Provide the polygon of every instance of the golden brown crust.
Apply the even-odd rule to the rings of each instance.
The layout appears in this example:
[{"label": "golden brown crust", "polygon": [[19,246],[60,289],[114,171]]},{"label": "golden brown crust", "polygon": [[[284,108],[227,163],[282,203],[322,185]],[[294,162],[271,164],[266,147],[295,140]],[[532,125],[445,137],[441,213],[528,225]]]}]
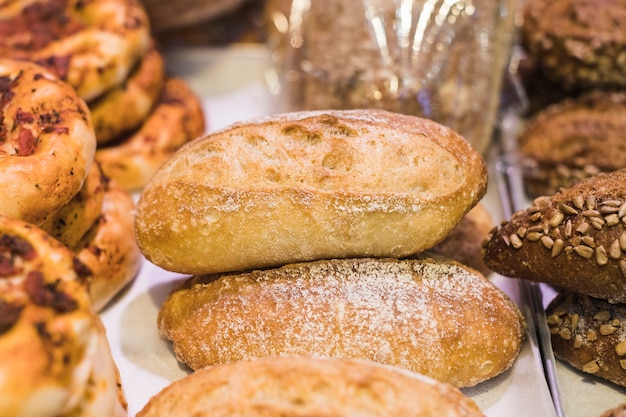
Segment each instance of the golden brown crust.
[{"label": "golden brown crust", "polygon": [[611,171],[626,167],[626,145],[623,139],[623,133],[626,129],[626,94],[622,92],[608,92],[594,91],[575,98],[566,99],[550,106],[539,112],[528,121],[520,137],[518,146],[522,162],[525,188],[532,198],[556,193],[560,187],[569,187],[583,179],[601,172]]},{"label": "golden brown crust", "polygon": [[[78,273],[72,252],[57,240],[31,224],[0,216],[0,391],[0,405],[3,415],[77,415],[92,402],[99,404],[90,416],[117,416],[125,413],[117,398],[118,388],[116,383],[115,366],[111,357],[99,317],[92,312],[85,279]],[[113,414],[114,409],[122,410],[122,414]]]},{"label": "golden brown crust", "polygon": [[446,237],[446,238],[431,249],[430,252],[438,255],[447,257],[477,270],[484,275],[488,275],[491,271],[484,263],[482,257],[482,245],[495,225],[489,212],[483,203],[479,203],[467,213]]},{"label": "golden brown crust", "polygon": [[163,57],[153,43],[151,47],[141,59],[138,65],[123,83],[112,89],[96,100],[89,103],[98,145],[106,144],[135,129],[143,123],[155,106],[163,86],[165,78],[165,65]]},{"label": "golden brown crust", "polygon": [[328,260],[288,265],[277,269],[259,270],[248,273],[193,277],[182,287],[170,295],[159,312],[158,322],[161,335],[172,341],[177,357],[194,369],[248,358],[290,355],[305,355],[367,359],[412,370],[459,387],[472,386],[508,370],[517,356],[524,338],[524,322],[516,305],[482,275],[455,262],[426,258],[421,260],[367,259]]},{"label": "golden brown crust", "polygon": [[27,60],[40,64],[61,79],[70,84],[83,99],[90,101],[111,88],[123,82],[139,59],[147,51],[150,41],[150,31],[148,18],[142,5],[136,0],[44,0],[23,2],[17,7],[10,4],[0,7],[0,53],[3,57]]},{"label": "golden brown crust", "polygon": [[70,86],[60,81],[43,68],[31,63],[1,59],[0,64],[0,181],[0,214],[39,225],[66,204],[79,192],[87,175],[94,156],[96,143],[88,108]]},{"label": "golden brown crust", "polygon": [[91,270],[89,289],[94,311],[100,311],[125,287],[135,278],[142,264],[142,257],[133,235],[133,224],[135,205],[131,195],[128,191],[111,183],[107,183],[103,201],[102,212],[95,224],[73,248],[77,258]]},{"label": "golden brown crust", "polygon": [[45,221],[40,227],[70,248],[73,248],[94,224],[101,215],[105,189],[105,179],[98,163],[92,163],[88,175],[80,191],[64,206]]},{"label": "golden brown crust", "polygon": [[170,77],[166,80],[155,108],[137,131],[124,138],[120,141],[111,143],[97,150],[95,159],[101,163],[104,173],[118,184],[129,190],[137,190],[142,188],[148,181],[157,169],[166,161],[184,144],[202,135],[205,130],[205,121],[200,99],[183,79]]},{"label": "golden brown crust", "polygon": [[429,120],[377,110],[353,110],[291,113],[240,123],[187,144],[154,175],[140,196],[135,226],[139,244],[147,258],[165,269],[197,274],[267,267],[291,262],[342,257],[377,256],[405,257],[437,244],[482,197],[486,191],[487,173],[484,160],[465,140],[448,128]]},{"label": "golden brown crust", "polygon": [[551,302],[546,311],[548,324],[550,328],[552,345],[555,355],[577,369],[596,376],[621,386],[626,386],[626,305],[621,303],[611,303],[607,301],[567,291],[563,291]]},{"label": "golden brown crust", "polygon": [[446,384],[415,374],[369,362],[336,358],[326,359],[307,357],[285,357],[242,361],[203,369],[174,382],[152,397],[136,417],[187,416],[212,416],[217,417],[238,415],[271,417],[276,416],[350,416],[357,415],[367,417],[393,415],[412,417],[444,416],[451,417],[485,417],[477,405],[458,390]]},{"label": "golden brown crust", "polygon": [[510,219],[494,229],[485,244],[483,256],[486,264],[490,269],[505,276],[543,282],[592,296],[626,303],[626,188],[626,169],[607,173],[602,173],[561,191],[550,197],[538,197],[531,207],[514,214]]},{"label": "golden brown crust", "polygon": [[618,405],[618,406],[608,410],[607,410],[599,416],[602,417],[626,417],[626,403],[625,403]]}]

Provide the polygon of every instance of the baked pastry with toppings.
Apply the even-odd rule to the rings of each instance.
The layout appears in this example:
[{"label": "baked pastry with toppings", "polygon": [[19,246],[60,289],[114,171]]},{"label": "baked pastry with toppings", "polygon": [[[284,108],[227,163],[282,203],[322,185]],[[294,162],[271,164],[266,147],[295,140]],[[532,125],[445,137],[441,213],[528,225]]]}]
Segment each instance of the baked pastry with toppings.
[{"label": "baked pastry with toppings", "polygon": [[608,173],[601,173],[549,196],[538,197],[529,208],[519,211],[492,231],[483,248],[483,259],[488,267],[501,275],[546,283],[584,294],[617,302],[626,302],[626,186],[626,168]]},{"label": "baked pastry with toppings", "polygon": [[150,46],[150,28],[147,15],[139,0],[37,0],[39,1],[3,2],[0,6],[0,56],[34,62],[45,67],[57,77],[72,86],[81,98],[87,101],[94,99],[110,89],[122,83]]},{"label": "baked pastry with toppings", "polygon": [[39,225],[68,203],[80,190],[88,174],[96,149],[95,135],[87,106],[71,87],[42,67],[33,63],[4,59],[0,59],[0,185],[0,214]]},{"label": "baked pastry with toppings", "polygon": [[518,140],[518,147],[526,193],[533,198],[542,195],[552,195],[562,187],[569,187],[581,180],[601,172],[612,171],[626,167],[626,141],[622,138],[626,127],[626,93],[594,91],[574,98],[565,99],[549,106],[535,114],[526,124]]},{"label": "baked pastry with toppings", "polygon": [[120,386],[119,377],[100,318],[92,310],[84,268],[77,262],[69,249],[51,236],[31,224],[0,215],[0,392],[0,414],[8,416],[54,416],[117,417],[126,416],[126,404]]},{"label": "baked pastry with toppings", "polygon": [[195,416],[222,416],[243,415],[252,417],[305,416],[321,415],[370,417],[388,415],[415,417],[444,416],[449,417],[485,417],[475,402],[453,387],[421,375],[370,362],[336,358],[285,357],[241,361],[202,369],[174,382],[152,397],[136,417]]},{"label": "baked pastry with toppings", "polygon": [[552,346],[555,356],[564,361],[576,369],[606,380],[621,386],[626,386],[626,303],[615,303],[581,294],[563,290],[546,308],[547,322],[550,329]]}]

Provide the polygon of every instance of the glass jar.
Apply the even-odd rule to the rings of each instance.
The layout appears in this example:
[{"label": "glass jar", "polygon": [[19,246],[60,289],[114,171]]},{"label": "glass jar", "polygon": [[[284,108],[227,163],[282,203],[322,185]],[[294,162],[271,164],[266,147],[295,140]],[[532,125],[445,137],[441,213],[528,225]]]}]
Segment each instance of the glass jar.
[{"label": "glass jar", "polygon": [[280,108],[285,111],[331,109],[377,108],[429,118],[449,126],[463,136],[480,152],[485,153],[492,135],[498,109],[500,89],[509,58],[514,30],[515,0],[267,0],[266,14],[269,25],[269,40],[277,77],[273,88],[279,97]]}]

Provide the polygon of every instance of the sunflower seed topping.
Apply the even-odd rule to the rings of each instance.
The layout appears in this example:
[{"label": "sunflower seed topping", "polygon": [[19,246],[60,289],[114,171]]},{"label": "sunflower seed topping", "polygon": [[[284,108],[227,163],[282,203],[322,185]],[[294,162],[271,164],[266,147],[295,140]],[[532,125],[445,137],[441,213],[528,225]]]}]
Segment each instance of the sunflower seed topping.
[{"label": "sunflower seed topping", "polygon": [[572,231],[573,227],[572,222],[570,219],[568,219],[565,226],[564,234],[566,238],[570,238],[572,235]]},{"label": "sunflower seed topping", "polygon": [[611,214],[607,216],[605,216],[606,225],[610,227],[613,226],[617,225],[619,222],[619,218],[617,214]]},{"label": "sunflower seed topping", "polygon": [[546,235],[545,235],[540,238],[540,242],[545,248],[550,249],[552,248],[554,244],[554,240],[550,237]]},{"label": "sunflower seed topping", "polygon": [[565,245],[564,246],[564,241],[561,239],[557,239],[552,246],[551,251],[551,257],[555,257],[559,255],[562,251]]},{"label": "sunflower seed topping", "polygon": [[605,220],[601,217],[594,217],[590,218],[590,220],[591,225],[597,230],[601,230],[603,227],[605,223]]},{"label": "sunflower seed topping", "polygon": [[626,231],[620,234],[619,239],[620,248],[624,251],[626,251]]},{"label": "sunflower seed topping", "polygon": [[619,361],[620,365],[622,369],[626,370],[626,359],[623,359]]},{"label": "sunflower seed topping", "polygon": [[527,228],[522,226],[518,228],[516,233],[517,233],[518,236],[523,239],[525,237],[527,230]]},{"label": "sunflower seed topping", "polygon": [[580,210],[584,210],[585,208],[585,201],[582,195],[578,195],[574,197],[572,203],[573,201],[574,206]]},{"label": "sunflower seed topping", "polygon": [[559,207],[560,211],[566,214],[572,215],[576,215],[578,213],[576,209],[566,204],[561,204]]},{"label": "sunflower seed topping", "polygon": [[601,213],[597,210],[593,209],[589,209],[588,210],[584,210],[581,214],[586,217],[596,217],[600,216]]},{"label": "sunflower seed topping", "polygon": [[595,251],[596,263],[599,265],[606,265],[608,262],[608,255],[605,248],[602,246],[598,246]]},{"label": "sunflower seed topping", "polygon": [[576,232],[584,235],[585,234],[589,231],[590,226],[589,223],[583,221],[583,222],[580,223],[576,229]]},{"label": "sunflower seed topping", "polygon": [[550,219],[548,223],[549,223],[550,227],[557,227],[563,221],[564,217],[564,213],[561,211],[557,211]]},{"label": "sunflower seed topping", "polygon": [[597,312],[596,312],[594,316],[592,317],[596,320],[601,321],[606,321],[610,320],[611,316],[611,312],[608,310],[601,310]]},{"label": "sunflower seed topping", "polygon": [[592,236],[586,235],[581,237],[581,241],[583,244],[593,248],[594,247],[595,247],[594,239]]},{"label": "sunflower seed topping", "polygon": [[618,217],[622,218],[622,217],[626,216],[626,202],[624,202],[619,208],[618,213]]},{"label": "sunflower seed topping", "polygon": [[626,354],[626,341],[621,341],[615,346],[615,350],[618,355],[621,356],[625,356]]},{"label": "sunflower seed topping", "polygon": [[593,360],[583,365],[582,370],[582,371],[587,373],[594,374],[598,372],[600,368],[599,367],[595,361],[596,360]]},{"label": "sunflower seed topping", "polygon": [[581,347],[583,343],[583,339],[582,336],[578,335],[575,335],[574,340],[573,347],[575,348],[579,348]]},{"label": "sunflower seed topping", "polygon": [[594,252],[594,251],[591,247],[583,245],[579,245],[574,247],[574,251],[580,256],[584,258],[589,259],[593,256]]},{"label": "sunflower seed topping", "polygon": [[540,232],[531,232],[527,234],[526,238],[530,241],[537,241],[542,237],[542,233]]},{"label": "sunflower seed topping", "polygon": [[522,241],[517,234],[511,234],[509,237],[510,242],[512,246],[516,249],[518,249],[522,247],[523,243]]},{"label": "sunflower seed topping", "polygon": [[595,196],[591,195],[589,196],[588,196],[586,200],[587,208],[589,210],[594,210],[597,206],[597,200]]},{"label": "sunflower seed topping", "polygon": [[613,334],[616,330],[617,332],[617,328],[611,324],[602,324],[601,326],[600,324],[599,330],[601,335],[608,335]]},{"label": "sunflower seed topping", "polygon": [[609,249],[609,256],[614,259],[619,259],[621,256],[621,251],[618,238],[617,240],[616,238],[611,245]]}]

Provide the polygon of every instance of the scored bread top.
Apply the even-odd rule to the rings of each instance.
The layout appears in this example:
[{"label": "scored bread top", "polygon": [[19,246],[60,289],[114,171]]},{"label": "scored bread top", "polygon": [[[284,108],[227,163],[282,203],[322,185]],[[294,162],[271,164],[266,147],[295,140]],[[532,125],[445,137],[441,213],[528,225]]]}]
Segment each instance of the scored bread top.
[{"label": "scored bread top", "polygon": [[260,186],[272,188],[295,187],[311,188],[317,190],[355,192],[403,192],[431,197],[447,193],[465,183],[468,174],[462,166],[467,162],[460,157],[472,158],[460,151],[455,133],[440,125],[380,112],[344,112],[340,115],[317,112],[312,114],[302,113],[288,114],[239,124],[200,140],[183,151],[161,171],[160,176],[167,176],[169,181],[201,175],[204,181],[216,187],[255,188]]},{"label": "scored bread top", "polygon": [[462,137],[445,127],[429,120],[377,110],[354,110],[292,113],[240,123],[192,142],[183,147],[155,174],[142,193],[137,207],[136,232],[139,244],[147,258],[164,269],[197,274],[229,271],[272,266],[298,261],[351,256],[405,256],[431,247],[442,239],[486,193],[487,172],[484,160]]}]

